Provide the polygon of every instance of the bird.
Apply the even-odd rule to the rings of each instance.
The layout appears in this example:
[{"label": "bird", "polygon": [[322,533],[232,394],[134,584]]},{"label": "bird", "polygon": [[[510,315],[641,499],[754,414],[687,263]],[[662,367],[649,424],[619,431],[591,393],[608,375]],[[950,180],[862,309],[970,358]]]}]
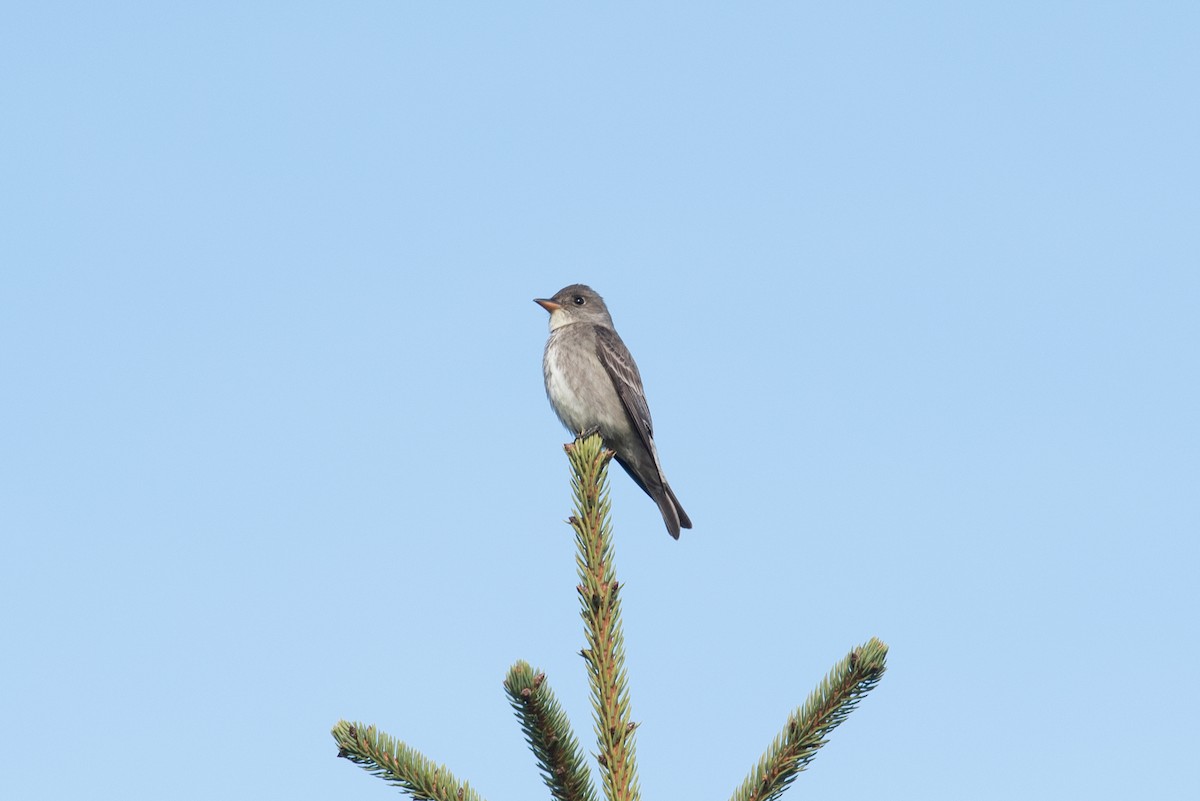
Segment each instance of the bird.
[{"label": "bird", "polygon": [[543,355],[543,371],[547,396],[555,413],[565,427],[577,436],[598,432],[617,461],[639,487],[658,505],[669,535],[678,540],[681,528],[692,529],[692,523],[666,480],[657,452],[651,417],[637,364],[615,329],[604,299],[587,285],[573,283],[547,298],[533,300],[549,313],[549,335]]}]

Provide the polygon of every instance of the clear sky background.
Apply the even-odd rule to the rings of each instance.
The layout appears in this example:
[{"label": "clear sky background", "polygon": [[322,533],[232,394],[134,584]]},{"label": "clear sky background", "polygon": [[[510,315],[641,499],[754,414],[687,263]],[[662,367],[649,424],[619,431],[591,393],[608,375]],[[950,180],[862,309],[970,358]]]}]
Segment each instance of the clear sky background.
[{"label": "clear sky background", "polygon": [[590,752],[594,750],[576,599],[565,434],[544,399],[540,363],[548,319],[530,300],[582,281],[602,292],[644,375],[665,469],[696,527],[672,542],[654,506],[620,471],[613,474],[614,520],[644,797],[726,799],[826,670],[873,635],[891,645],[889,672],[785,797],[939,799],[1198,797],[1200,445],[1200,6],[1194,3],[608,4],[602,9],[552,3],[47,3],[7,4],[0,14],[0,675],[0,786],[8,799],[386,799],[399,792],[338,758],[328,729],[340,718],[373,722],[469,779],[489,801],[547,797],[499,683],[518,658],[544,669]]}]

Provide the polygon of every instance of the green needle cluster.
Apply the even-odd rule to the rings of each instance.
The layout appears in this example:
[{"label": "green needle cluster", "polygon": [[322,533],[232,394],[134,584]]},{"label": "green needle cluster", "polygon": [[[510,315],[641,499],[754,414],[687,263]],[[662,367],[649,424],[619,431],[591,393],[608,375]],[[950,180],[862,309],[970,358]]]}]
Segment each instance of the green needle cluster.
[{"label": "green needle cluster", "polygon": [[[607,473],[612,456],[596,433],[566,446],[572,477],[574,512],[570,519],[577,546],[578,593],[585,638],[584,657],[590,684],[599,765],[605,801],[640,801],[635,749],[635,732],[626,673],[619,584],[615,573]],[[732,796],[730,801],[771,801],[779,797],[809,764],[834,730],[879,682],[885,670],[887,645],[873,638],[838,662],[801,707],[794,711],[768,749]],[[586,758],[561,707],[541,672],[520,660],[509,671],[503,685],[553,801],[598,801]],[[341,721],[332,730],[340,755],[422,801],[482,801],[482,797],[443,767],[371,726]]]}]

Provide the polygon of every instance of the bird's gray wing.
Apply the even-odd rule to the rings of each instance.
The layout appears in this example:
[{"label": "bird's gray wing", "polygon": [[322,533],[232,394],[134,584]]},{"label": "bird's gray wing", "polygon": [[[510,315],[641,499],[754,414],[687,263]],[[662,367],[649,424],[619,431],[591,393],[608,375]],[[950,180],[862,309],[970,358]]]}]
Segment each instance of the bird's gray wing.
[{"label": "bird's gray wing", "polygon": [[638,369],[629,351],[614,330],[596,326],[597,355],[611,378],[614,387],[642,443],[658,462],[653,442],[653,430],[651,418]]}]

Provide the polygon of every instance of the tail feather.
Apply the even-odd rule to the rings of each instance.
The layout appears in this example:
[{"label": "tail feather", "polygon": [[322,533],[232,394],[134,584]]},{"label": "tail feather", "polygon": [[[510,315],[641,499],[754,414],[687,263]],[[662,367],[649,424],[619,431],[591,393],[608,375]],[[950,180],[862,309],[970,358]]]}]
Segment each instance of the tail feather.
[{"label": "tail feather", "polygon": [[674,539],[678,540],[680,536],[680,528],[692,529],[692,523],[668,484],[662,483],[660,492],[650,495],[656,502],[664,519],[668,532]]},{"label": "tail feather", "polygon": [[687,529],[692,529],[692,523],[669,485],[664,482],[664,488],[674,507],[681,527]]},{"label": "tail feather", "polygon": [[661,492],[656,496],[652,496],[659,508],[668,532],[674,539],[678,540],[680,536],[681,523],[676,506],[669,495],[669,488],[666,492]]}]

